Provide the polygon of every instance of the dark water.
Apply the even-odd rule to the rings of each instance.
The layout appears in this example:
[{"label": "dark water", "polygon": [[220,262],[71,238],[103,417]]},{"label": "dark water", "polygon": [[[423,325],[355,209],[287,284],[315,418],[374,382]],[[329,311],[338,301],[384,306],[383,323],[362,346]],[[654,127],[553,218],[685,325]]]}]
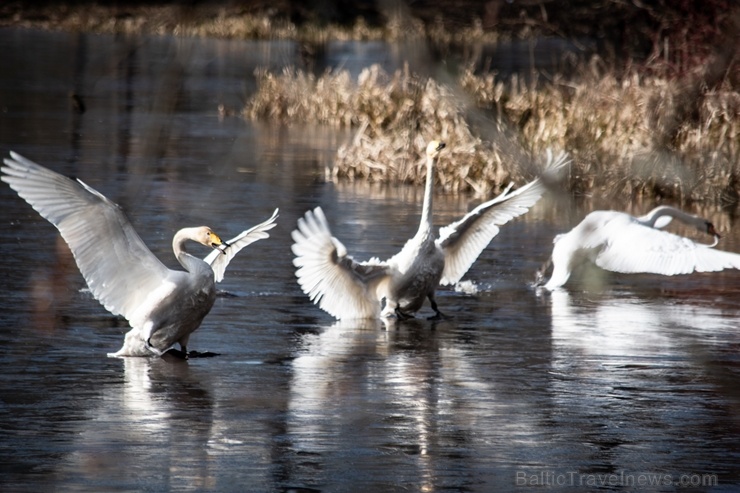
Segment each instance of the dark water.
[{"label": "dark water", "polygon": [[[526,216],[506,226],[466,277],[479,287],[475,296],[442,289],[438,301],[452,319],[436,323],[421,319],[385,327],[379,322],[335,323],[301,293],[293,277],[289,233],[304,210],[321,204],[339,236],[358,259],[393,255],[417,227],[421,191],[324,184],[319,177],[345,136],[316,128],[272,127],[217,114],[218,104],[236,108],[250,92],[254,67],[291,64],[296,51],[291,44],[98,37],[0,29],[0,46],[5,68],[0,74],[0,151],[14,150],[66,174],[78,176],[122,205],[153,252],[173,267],[170,239],[179,227],[206,223],[227,238],[281,210],[272,238],[253,244],[231,263],[221,287],[232,296],[222,296],[191,341],[192,348],[223,353],[220,357],[173,364],[159,359],[108,359],[104,355],[119,348],[127,326],[93,301],[57,232],[4,184],[0,189],[0,275],[4,281],[0,301],[0,483],[3,491],[356,491],[527,491],[532,490],[733,491],[740,487],[740,332],[740,276],[736,272],[670,279],[647,276],[614,276],[584,290],[542,296],[529,287],[534,271],[547,256],[553,236],[575,224],[593,205],[555,196],[543,201]],[[352,64],[395,63],[401,55],[380,45],[343,45],[326,58]],[[447,224],[471,207],[467,198],[438,197],[438,223]],[[740,239],[731,216],[714,211],[712,218],[725,235],[721,247],[740,252]],[[76,111],[70,92],[83,97],[85,112]]]}]

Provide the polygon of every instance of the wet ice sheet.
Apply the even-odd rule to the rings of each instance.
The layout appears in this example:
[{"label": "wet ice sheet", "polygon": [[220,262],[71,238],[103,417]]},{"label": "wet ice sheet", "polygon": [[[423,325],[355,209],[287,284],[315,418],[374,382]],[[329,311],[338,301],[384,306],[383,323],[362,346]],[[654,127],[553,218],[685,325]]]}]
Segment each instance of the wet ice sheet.
[{"label": "wet ice sheet", "polygon": [[[421,197],[417,189],[327,185],[316,178],[342,137],[315,129],[283,129],[218,118],[216,93],[232,94],[249,69],[244,52],[274,62],[290,57],[280,44],[258,48],[236,42],[204,43],[179,56],[174,43],[152,40],[144,44],[121,40],[4,31],[0,37],[9,54],[35,47],[44,63],[0,75],[8,118],[1,119],[3,153],[12,148],[61,172],[81,177],[122,204],[151,249],[171,266],[170,237],[180,226],[207,223],[226,238],[267,217],[275,206],[282,212],[273,236],[233,260],[214,309],[191,339],[192,349],[217,351],[223,356],[177,364],[155,359],[108,360],[104,354],[119,347],[127,327],[92,300],[57,232],[6,187],[0,187],[0,274],[4,281],[0,325],[0,482],[7,491],[70,491],[277,491],[300,487],[326,491],[519,491],[525,484],[571,492],[571,481],[619,478],[604,489],[616,489],[640,478],[718,482],[699,490],[731,491],[740,484],[737,410],[739,278],[736,273],[666,279],[649,276],[611,276],[571,293],[539,294],[529,286],[556,233],[572,227],[589,208],[560,199],[543,204],[505,228],[466,276],[477,288],[474,295],[441,290],[438,302],[453,319],[436,323],[421,319],[386,327],[376,322],[335,324],[300,292],[292,271],[289,234],[301,214],[321,204],[336,233],[358,259],[392,256],[416,230]],[[159,100],[165,59],[172,54],[185,65],[183,90],[170,110],[153,113],[151,103]],[[70,53],[88,53],[77,73],[88,97],[88,111],[76,116],[69,113]],[[471,206],[466,198],[439,197],[436,203],[440,225],[454,220]],[[719,214],[724,249],[740,251],[732,216]],[[99,74],[101,53],[117,53],[117,72]]]}]

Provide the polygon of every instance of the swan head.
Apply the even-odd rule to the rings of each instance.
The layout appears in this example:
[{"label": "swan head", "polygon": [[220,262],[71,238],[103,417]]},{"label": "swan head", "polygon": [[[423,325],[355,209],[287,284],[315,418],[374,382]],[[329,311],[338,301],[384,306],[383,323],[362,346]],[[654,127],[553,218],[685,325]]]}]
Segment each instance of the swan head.
[{"label": "swan head", "polygon": [[706,233],[712,235],[717,239],[721,238],[721,237],[717,232],[714,226],[711,222],[707,221],[705,221],[705,229]]},{"label": "swan head", "polygon": [[220,237],[208,227],[202,226],[195,229],[193,237],[191,239],[209,247],[220,250],[221,252],[225,254],[225,250],[228,244],[222,241]]},{"label": "swan head", "polygon": [[433,140],[428,143],[426,149],[426,153],[427,157],[433,159],[438,157],[441,150],[447,146],[444,142]]}]

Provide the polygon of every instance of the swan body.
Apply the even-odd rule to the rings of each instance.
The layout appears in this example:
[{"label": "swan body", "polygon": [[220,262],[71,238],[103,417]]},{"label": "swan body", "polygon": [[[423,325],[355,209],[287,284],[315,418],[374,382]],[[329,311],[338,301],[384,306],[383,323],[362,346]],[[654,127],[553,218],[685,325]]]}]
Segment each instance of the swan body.
[{"label": "swan body", "polygon": [[[508,189],[497,197],[480,205],[458,221],[440,229],[438,238],[434,236],[432,218],[434,166],[445,143],[431,141],[426,148],[427,171],[425,192],[419,229],[398,254],[385,261],[374,258],[364,262],[355,262],[340,241],[332,236],[328,222],[320,206],[308,212],[298,220],[298,228],[292,232],[294,260],[298,282],[305,293],[324,310],[338,319],[389,317],[408,318],[421,308],[425,300],[429,300],[436,318],[442,317],[435,300],[436,286],[453,284],[459,281],[483,250],[498,233],[500,226],[524,213],[537,202],[546,190],[545,185],[539,178],[512,192]],[[548,171],[556,171],[568,162],[564,154],[554,159],[550,156]]]},{"label": "swan body", "polygon": [[[266,221],[242,233],[225,243],[207,226],[180,229],[173,238],[173,252],[185,271],[169,269],[149,250],[132,226],[119,206],[80,180],[76,181],[43,167],[11,151],[11,158],[5,158],[2,179],[38,212],[58,229],[70,248],[77,264],[93,296],[111,313],[125,317],[133,328],[126,334],[123,347],[109,357],[161,355],[176,343],[180,344],[183,355],[187,355],[187,344],[191,333],[197,329],[213,305],[216,297],[215,282],[221,281],[228,262],[243,248],[254,241],[269,237],[268,230],[274,228],[278,210]],[[213,252],[203,260],[188,253],[183,246],[192,241],[214,248]]]},{"label": "swan body", "polygon": [[[711,222],[669,206],[659,206],[643,216],[637,217],[619,211],[593,211],[569,232],[555,236],[553,250],[550,262],[553,268],[551,278],[543,285],[546,289],[553,290],[566,284],[573,270],[585,262],[590,262],[604,270],[621,273],[650,273],[670,276],[698,272],[713,272],[731,268],[740,269],[740,255],[715,249],[719,236]],[[685,237],[662,230],[673,218],[714,237],[713,244],[702,244]],[[545,268],[538,275],[542,281]]]}]

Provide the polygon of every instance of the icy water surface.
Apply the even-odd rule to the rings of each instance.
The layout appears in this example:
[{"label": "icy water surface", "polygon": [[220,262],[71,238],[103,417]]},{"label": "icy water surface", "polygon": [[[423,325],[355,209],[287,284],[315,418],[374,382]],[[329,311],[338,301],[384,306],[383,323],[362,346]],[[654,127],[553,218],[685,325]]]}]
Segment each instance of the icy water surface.
[{"label": "icy water surface", "polygon": [[[207,223],[226,239],[265,218],[278,206],[281,215],[270,239],[253,244],[232,261],[221,287],[225,292],[191,340],[192,349],[218,351],[219,357],[177,363],[158,359],[108,359],[104,354],[118,349],[128,327],[93,300],[57,232],[4,184],[0,188],[0,312],[0,488],[4,491],[574,491],[733,491],[740,487],[739,355],[740,273],[667,279],[650,276],[613,276],[549,296],[529,287],[536,269],[547,258],[553,236],[573,226],[592,206],[554,195],[503,229],[466,277],[479,288],[473,296],[443,288],[437,300],[450,319],[431,323],[427,307],[417,320],[387,325],[375,321],[336,323],[299,292],[291,262],[290,232],[306,209],[322,205],[337,235],[358,259],[392,256],[416,230],[421,199],[420,190],[325,184],[320,176],[345,136],[317,129],[260,126],[217,112],[218,104],[237,105],[248,89],[254,67],[288,64],[294,55],[291,44],[121,39],[3,30],[0,39],[6,69],[0,73],[0,152],[15,150],[58,171],[81,178],[123,206],[146,243],[172,268],[171,237],[180,227]],[[448,224],[475,204],[467,199],[439,196],[436,203],[438,224]],[[712,212],[726,250],[740,251],[737,223],[729,214]],[[344,45],[336,59],[393,62],[376,44],[356,53]],[[81,113],[70,93],[82,96],[86,111]]]}]

